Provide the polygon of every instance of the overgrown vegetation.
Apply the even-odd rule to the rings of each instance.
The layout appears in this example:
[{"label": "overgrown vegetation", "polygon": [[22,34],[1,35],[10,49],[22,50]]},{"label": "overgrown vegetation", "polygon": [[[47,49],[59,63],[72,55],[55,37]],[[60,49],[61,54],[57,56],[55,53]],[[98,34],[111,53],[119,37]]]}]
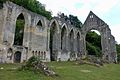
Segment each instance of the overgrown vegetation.
[{"label": "overgrown vegetation", "polygon": [[78,17],[71,14],[68,16],[63,13],[58,13],[58,15],[59,17],[65,19],[63,20],[68,21],[73,25],[78,28],[81,28],[82,27],[82,23],[81,22],[78,18]]},{"label": "overgrown vegetation", "polygon": [[28,59],[28,61],[18,70],[29,70],[37,73],[44,74],[47,76],[58,76],[53,70],[48,67],[45,63],[41,61],[39,57],[33,56],[32,57]]},{"label": "overgrown vegetation", "polygon": [[14,41],[14,45],[22,45],[23,44],[23,40],[24,30],[25,21],[23,16],[24,15],[20,14],[17,19],[16,24],[15,34]]},{"label": "overgrown vegetation", "polygon": [[0,3],[3,3],[7,1],[10,1],[21,6],[22,6],[27,9],[31,11],[46,17],[46,18],[51,19],[52,18],[51,13],[51,12],[46,10],[45,7],[45,5],[41,4],[39,1],[35,0],[0,0]]},{"label": "overgrown vegetation", "polygon": [[35,70],[35,66],[36,62],[38,62],[39,61],[37,57],[33,56],[32,57],[28,59],[28,61],[19,69],[23,70],[27,70],[38,71],[36,70]]},{"label": "overgrown vegetation", "polygon": [[86,47],[88,54],[89,55],[93,55],[97,57],[101,57],[102,56],[101,53],[101,36],[99,35],[94,31],[91,31],[87,33],[86,38]]},{"label": "overgrown vegetation", "polygon": [[117,57],[119,63],[120,61],[120,44],[116,44],[117,53]]}]

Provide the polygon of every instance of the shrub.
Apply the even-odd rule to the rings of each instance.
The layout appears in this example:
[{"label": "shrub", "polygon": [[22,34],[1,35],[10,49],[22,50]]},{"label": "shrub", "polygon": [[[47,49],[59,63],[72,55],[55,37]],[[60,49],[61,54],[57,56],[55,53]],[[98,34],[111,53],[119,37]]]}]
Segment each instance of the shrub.
[{"label": "shrub", "polygon": [[33,56],[30,58],[29,58],[27,62],[23,65],[22,66],[20,70],[34,70],[35,65],[39,60],[37,57]]},{"label": "shrub", "polygon": [[118,63],[120,63],[120,53],[119,55],[118,53],[117,58]]}]

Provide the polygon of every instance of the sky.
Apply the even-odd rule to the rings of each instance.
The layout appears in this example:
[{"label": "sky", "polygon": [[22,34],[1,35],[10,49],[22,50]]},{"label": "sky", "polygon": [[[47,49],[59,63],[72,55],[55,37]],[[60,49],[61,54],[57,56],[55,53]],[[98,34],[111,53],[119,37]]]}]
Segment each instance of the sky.
[{"label": "sky", "polygon": [[112,35],[114,36],[116,41],[120,44],[120,0],[37,0],[40,2],[45,5],[47,10],[52,11],[53,16],[57,16],[57,13],[61,12],[66,14],[67,15],[71,14],[78,17],[81,22],[84,23],[84,22],[90,11],[92,11],[100,18],[108,24],[111,30]]}]

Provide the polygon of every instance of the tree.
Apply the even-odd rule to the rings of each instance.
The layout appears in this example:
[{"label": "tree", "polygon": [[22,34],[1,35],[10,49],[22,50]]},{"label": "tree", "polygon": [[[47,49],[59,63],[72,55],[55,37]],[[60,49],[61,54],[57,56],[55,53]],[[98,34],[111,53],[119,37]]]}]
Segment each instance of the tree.
[{"label": "tree", "polygon": [[7,1],[10,1],[21,6],[22,6],[27,9],[31,11],[46,17],[46,18],[51,19],[52,18],[51,13],[51,12],[46,10],[44,5],[39,2],[40,1],[34,0],[0,0],[0,3],[3,3]]},{"label": "tree", "polygon": [[88,52],[89,55],[94,55],[98,57],[99,57],[103,56],[101,54],[101,36],[96,33],[97,32],[92,31],[90,32],[88,32],[86,36],[86,48]]},{"label": "tree", "polygon": [[66,21],[70,21],[71,25],[73,25],[78,28],[81,28],[82,27],[82,23],[81,22],[78,18],[78,17],[70,14],[69,17],[63,13],[58,13],[58,16]]},{"label": "tree", "polygon": [[73,15],[69,15],[69,19],[72,25],[73,25],[78,28],[81,28],[82,26],[82,24],[78,18],[78,17]]},{"label": "tree", "polygon": [[116,44],[117,53],[117,57],[119,63],[120,61],[120,44]]}]

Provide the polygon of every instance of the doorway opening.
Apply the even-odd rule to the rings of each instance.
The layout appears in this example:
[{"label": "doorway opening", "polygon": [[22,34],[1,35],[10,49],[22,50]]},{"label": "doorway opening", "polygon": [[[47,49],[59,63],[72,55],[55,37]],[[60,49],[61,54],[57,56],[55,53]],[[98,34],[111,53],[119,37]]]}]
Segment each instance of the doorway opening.
[{"label": "doorway opening", "polygon": [[21,53],[22,52],[18,51],[16,53],[15,51],[14,58],[14,62],[16,63],[20,63],[21,61]]}]

